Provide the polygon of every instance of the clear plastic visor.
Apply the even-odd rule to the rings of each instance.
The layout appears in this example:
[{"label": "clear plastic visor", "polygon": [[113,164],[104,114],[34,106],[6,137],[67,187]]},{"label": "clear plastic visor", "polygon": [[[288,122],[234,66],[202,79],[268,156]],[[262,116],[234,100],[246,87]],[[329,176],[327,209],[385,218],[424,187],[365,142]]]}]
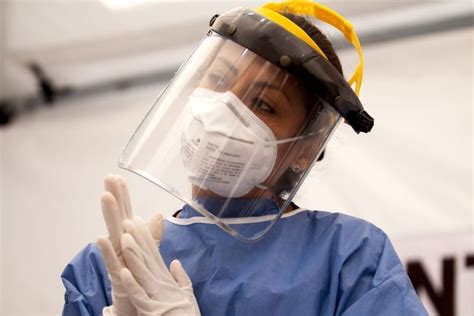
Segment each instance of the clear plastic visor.
[{"label": "clear plastic visor", "polygon": [[339,114],[330,106],[311,93],[304,83],[283,69],[272,64],[239,44],[211,32],[204,40],[178,72],[137,129],[120,157],[119,165],[146,178],[180,199],[186,204],[178,216],[184,218],[203,215],[211,219],[227,232],[240,239],[248,241],[260,239],[283,213],[293,210],[294,206],[290,202],[308,172],[321,153],[329,137],[340,120]]}]

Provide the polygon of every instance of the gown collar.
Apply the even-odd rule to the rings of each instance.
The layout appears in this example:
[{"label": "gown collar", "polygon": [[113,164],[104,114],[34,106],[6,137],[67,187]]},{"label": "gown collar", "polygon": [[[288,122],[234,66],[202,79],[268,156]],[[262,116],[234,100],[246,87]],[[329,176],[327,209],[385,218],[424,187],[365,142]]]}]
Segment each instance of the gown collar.
[{"label": "gown collar", "polygon": [[[197,202],[213,214],[221,218],[228,218],[251,217],[278,214],[280,209],[277,203],[271,199],[241,199],[235,198],[235,199],[207,197],[205,198],[197,198]],[[202,216],[202,214],[196,211],[193,207],[186,203],[179,214],[179,218],[189,218],[198,216]],[[220,210],[225,207],[224,211]],[[245,217],[241,215],[245,213]]]}]

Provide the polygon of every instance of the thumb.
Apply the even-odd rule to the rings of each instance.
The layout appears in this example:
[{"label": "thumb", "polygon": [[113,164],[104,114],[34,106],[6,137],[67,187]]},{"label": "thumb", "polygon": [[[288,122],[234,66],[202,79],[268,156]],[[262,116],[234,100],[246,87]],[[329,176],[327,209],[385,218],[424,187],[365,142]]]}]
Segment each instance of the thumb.
[{"label": "thumb", "polygon": [[181,289],[186,291],[190,290],[192,294],[192,284],[191,280],[184,269],[180,261],[176,259],[171,262],[170,267],[170,273],[178,285]]},{"label": "thumb", "polygon": [[170,267],[170,273],[180,288],[186,296],[192,305],[196,315],[200,315],[199,305],[194,294],[191,280],[181,264],[179,260],[176,259],[171,262]]},{"label": "thumb", "polygon": [[152,236],[155,242],[155,243],[159,244],[159,243],[162,238],[164,229],[163,216],[159,213],[155,213],[157,214],[153,215],[148,224],[149,229]]}]

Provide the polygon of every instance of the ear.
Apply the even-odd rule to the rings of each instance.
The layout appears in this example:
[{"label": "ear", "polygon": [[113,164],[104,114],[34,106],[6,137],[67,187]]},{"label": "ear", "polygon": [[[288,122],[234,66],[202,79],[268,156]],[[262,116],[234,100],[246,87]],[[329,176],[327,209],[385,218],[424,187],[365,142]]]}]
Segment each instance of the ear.
[{"label": "ear", "polygon": [[[304,155],[300,155],[297,159],[295,159],[291,166],[291,169],[295,167],[303,172],[307,170],[311,167],[312,162],[314,158],[312,157],[308,157],[307,155],[303,154]],[[321,153],[317,159],[317,161],[321,161],[324,157],[325,153],[325,148]]]},{"label": "ear", "polygon": [[[296,150],[298,151],[290,167],[298,167],[296,168],[302,171],[305,171],[310,168],[312,163],[319,151],[321,151],[322,141],[321,139],[314,139],[310,137],[298,143]],[[323,148],[321,153],[319,154],[318,161],[322,160],[324,157],[325,148]]]},{"label": "ear", "polygon": [[299,173],[304,172],[310,167],[311,163],[311,161],[306,157],[302,155],[300,157],[294,160],[290,167],[291,169],[294,173]]}]

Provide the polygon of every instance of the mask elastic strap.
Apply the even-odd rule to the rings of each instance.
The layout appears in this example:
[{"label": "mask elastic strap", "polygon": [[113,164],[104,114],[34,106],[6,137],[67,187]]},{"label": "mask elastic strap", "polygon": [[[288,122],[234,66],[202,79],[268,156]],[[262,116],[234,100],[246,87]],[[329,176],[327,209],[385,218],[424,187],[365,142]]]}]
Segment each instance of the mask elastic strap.
[{"label": "mask elastic strap", "polygon": [[[258,14],[262,12],[261,8],[273,11],[284,18],[280,13],[287,11],[294,14],[312,16],[334,27],[344,34],[347,41],[351,43],[356,50],[359,56],[359,64],[351,77],[348,81],[349,85],[356,84],[355,89],[356,94],[359,95],[363,77],[363,73],[364,61],[363,54],[359,39],[351,23],[336,12],[325,6],[314,2],[311,0],[302,0],[296,1],[286,0],[281,3],[271,2],[264,5],[257,10]],[[303,30],[293,23],[300,31],[295,31],[295,27],[286,27],[290,24],[279,24],[277,19],[273,20],[273,15],[263,15],[283,27],[312,47],[319,53],[327,59],[325,55],[320,52],[321,50],[312,39],[307,37],[297,35],[301,32],[306,34]]]},{"label": "mask elastic strap", "polygon": [[[319,134],[322,132],[312,132],[307,134],[282,140],[272,141],[271,144],[276,144],[276,145],[285,143],[295,141]],[[260,189],[267,190],[271,188],[268,186],[266,186],[260,183],[254,186]]]},{"label": "mask elastic strap", "polygon": [[277,145],[286,143],[296,141],[312,136],[322,133],[320,132],[312,132],[307,134],[285,139],[267,142],[265,142],[269,145]]},{"label": "mask elastic strap", "polygon": [[254,186],[260,189],[265,190],[271,189],[270,188],[269,186],[266,186],[262,184],[258,184]]}]

